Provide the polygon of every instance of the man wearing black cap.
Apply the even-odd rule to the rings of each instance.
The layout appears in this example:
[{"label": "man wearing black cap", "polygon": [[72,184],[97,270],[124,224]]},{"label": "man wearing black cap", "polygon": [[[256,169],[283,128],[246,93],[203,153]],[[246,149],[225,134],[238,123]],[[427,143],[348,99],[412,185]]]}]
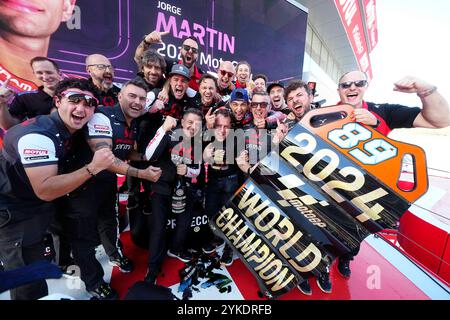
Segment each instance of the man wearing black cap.
[{"label": "man wearing black cap", "polygon": [[232,112],[232,128],[235,129],[244,128],[242,127],[253,120],[250,112],[249,114],[249,97],[246,89],[239,88],[241,89],[234,89],[231,93],[229,102],[229,106]]},{"label": "man wearing black cap", "polygon": [[157,113],[163,116],[171,116],[179,120],[182,118],[184,110],[191,107],[195,107],[195,102],[193,98],[195,95],[195,91],[189,89],[189,69],[183,65],[179,64],[176,64],[172,66],[168,79],[169,89],[168,103],[164,103],[157,98],[161,89],[155,89],[151,91],[154,93],[155,100],[150,103],[149,113]]}]

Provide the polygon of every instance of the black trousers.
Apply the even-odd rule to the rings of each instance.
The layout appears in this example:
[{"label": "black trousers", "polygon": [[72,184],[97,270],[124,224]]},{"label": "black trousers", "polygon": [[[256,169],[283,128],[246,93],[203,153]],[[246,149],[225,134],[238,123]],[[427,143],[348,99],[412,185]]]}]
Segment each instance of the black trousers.
[{"label": "black trousers", "polygon": [[63,229],[67,236],[71,245],[74,262],[80,268],[81,278],[85,284],[88,291],[92,290],[99,286],[103,281],[104,272],[102,267],[95,257],[95,248],[101,241],[107,254],[111,256],[118,253],[118,224],[116,208],[117,192],[117,185],[115,181],[98,180],[89,184],[83,189],[62,198],[58,202],[58,211],[62,216],[61,220],[63,225]]},{"label": "black trousers", "polygon": [[[28,265],[39,260],[44,260],[44,247],[43,240],[51,221],[55,211],[52,203],[33,204],[28,206],[25,202],[19,205],[9,205],[2,201],[3,205],[0,203],[0,259],[4,266],[5,271],[11,270]],[[38,299],[44,296],[48,295],[48,288],[45,280],[39,280],[34,283],[11,289],[11,298],[14,300],[27,300]]]},{"label": "black trousers", "polygon": [[[219,211],[233,195],[238,188],[239,184],[237,173],[229,176],[220,178],[210,177],[210,178],[206,187],[205,202],[205,209],[209,219],[211,220]],[[214,236],[211,231],[209,240],[212,240]]]},{"label": "black trousers", "polygon": [[[152,212],[149,221],[149,255],[148,264],[149,270],[156,272],[159,270],[167,252],[167,221],[171,214],[171,203],[172,197],[169,195],[164,195],[156,193],[153,193],[151,197]],[[187,187],[186,211],[182,214],[176,216],[176,227],[169,245],[174,251],[181,251],[186,249],[185,245],[192,219],[193,202],[192,197],[192,190]]]}]

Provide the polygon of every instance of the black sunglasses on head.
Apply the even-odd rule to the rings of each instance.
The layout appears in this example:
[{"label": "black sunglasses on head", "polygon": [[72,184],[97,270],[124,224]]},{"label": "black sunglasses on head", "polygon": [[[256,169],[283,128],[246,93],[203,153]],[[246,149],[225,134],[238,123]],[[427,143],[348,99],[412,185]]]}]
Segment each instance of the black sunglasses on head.
[{"label": "black sunglasses on head", "polygon": [[351,87],[353,83],[356,87],[362,88],[360,87],[365,87],[367,84],[367,80],[360,80],[358,81],[351,81],[340,83],[339,86],[342,89],[347,89]]}]

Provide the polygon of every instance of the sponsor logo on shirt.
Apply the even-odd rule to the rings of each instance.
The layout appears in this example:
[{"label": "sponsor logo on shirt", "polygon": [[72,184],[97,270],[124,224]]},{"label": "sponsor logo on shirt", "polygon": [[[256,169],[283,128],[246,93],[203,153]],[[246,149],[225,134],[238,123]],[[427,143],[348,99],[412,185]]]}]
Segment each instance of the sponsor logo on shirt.
[{"label": "sponsor logo on shirt", "polygon": [[99,133],[110,134],[111,130],[109,126],[105,125],[94,124],[95,133]]},{"label": "sponsor logo on shirt", "polygon": [[40,160],[45,159],[49,159],[49,151],[44,149],[24,149],[23,153],[24,155],[24,159],[28,161]]}]

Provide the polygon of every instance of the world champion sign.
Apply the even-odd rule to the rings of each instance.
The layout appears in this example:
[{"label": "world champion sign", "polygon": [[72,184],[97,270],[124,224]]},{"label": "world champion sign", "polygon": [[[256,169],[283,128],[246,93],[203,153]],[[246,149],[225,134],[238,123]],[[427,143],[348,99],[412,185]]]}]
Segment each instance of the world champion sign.
[{"label": "world champion sign", "polygon": [[[231,246],[256,278],[261,289],[267,297],[275,298],[291,290],[306,278],[327,272],[334,259],[352,251],[370,234],[386,229],[397,228],[398,221],[414,200],[427,191],[427,175],[417,174],[414,181],[415,187],[408,190],[399,190],[398,181],[404,166],[403,160],[406,154],[414,159],[415,172],[426,172],[425,154],[421,148],[392,140],[380,134],[373,129],[350,120],[353,108],[347,105],[311,110],[301,123],[295,125],[280,144],[278,153],[270,152],[254,169],[249,178],[211,221],[212,229]],[[384,177],[381,169],[387,166],[385,173],[390,177]]]}]

